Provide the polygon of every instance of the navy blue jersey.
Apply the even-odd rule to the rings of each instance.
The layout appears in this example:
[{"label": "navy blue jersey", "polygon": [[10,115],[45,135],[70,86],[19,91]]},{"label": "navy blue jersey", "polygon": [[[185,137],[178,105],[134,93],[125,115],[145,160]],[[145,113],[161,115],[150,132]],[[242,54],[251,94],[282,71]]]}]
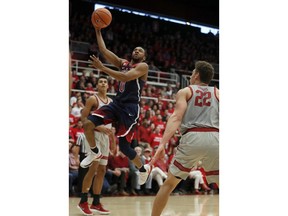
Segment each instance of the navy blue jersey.
[{"label": "navy blue jersey", "polygon": [[[114,100],[115,100],[122,103],[138,103],[140,102],[141,94],[145,81],[144,81],[139,78],[126,82],[119,81],[119,85],[118,90],[116,96]],[[126,61],[122,64],[121,68],[121,72],[123,72],[124,73],[137,66],[137,64],[131,65],[130,66],[128,61]]]},{"label": "navy blue jersey", "polygon": [[[116,95],[112,102],[107,105],[105,105],[98,109],[93,112],[92,116],[88,117],[89,120],[93,122],[97,126],[103,124],[115,123],[116,133],[117,137],[126,137],[127,142],[131,142],[134,136],[135,127],[138,121],[140,112],[140,100],[142,89],[145,83],[146,82],[139,78],[126,82],[119,82],[119,87]],[[124,73],[128,71],[132,68],[136,67],[137,64],[130,66],[128,61],[125,61],[121,67],[121,71]],[[98,119],[101,118],[101,120]]]}]

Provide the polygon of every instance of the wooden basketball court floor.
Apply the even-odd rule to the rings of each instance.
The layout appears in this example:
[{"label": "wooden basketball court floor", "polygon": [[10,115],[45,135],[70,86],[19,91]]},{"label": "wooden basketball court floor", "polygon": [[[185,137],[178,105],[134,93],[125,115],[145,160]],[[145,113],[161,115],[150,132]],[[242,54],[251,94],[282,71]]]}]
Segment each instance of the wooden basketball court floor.
[{"label": "wooden basketball court floor", "polygon": [[[219,216],[219,195],[208,194],[206,195],[171,195],[165,208],[163,211],[161,216]],[[150,216],[151,214],[152,207],[155,196],[116,196],[112,197],[110,196],[101,198],[101,202],[104,206],[104,208],[110,209],[110,216]],[[78,216],[83,215],[77,207],[78,202],[80,201],[80,197],[69,197],[69,216]],[[93,198],[89,198],[88,202],[91,204]],[[98,215],[96,212],[94,215]]]}]

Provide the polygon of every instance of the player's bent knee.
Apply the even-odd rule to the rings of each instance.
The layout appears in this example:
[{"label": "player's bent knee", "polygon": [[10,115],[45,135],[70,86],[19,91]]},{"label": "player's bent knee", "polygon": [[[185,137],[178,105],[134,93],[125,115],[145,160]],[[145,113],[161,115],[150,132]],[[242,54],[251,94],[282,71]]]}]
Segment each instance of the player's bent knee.
[{"label": "player's bent knee", "polygon": [[137,155],[136,151],[132,148],[131,148],[130,144],[126,139],[125,137],[120,137],[119,140],[119,147],[120,151],[124,154],[131,160],[135,159],[136,155]]},{"label": "player's bent knee", "polygon": [[93,130],[95,126],[94,125],[90,120],[86,120],[85,122],[84,120],[83,126],[84,130]]}]

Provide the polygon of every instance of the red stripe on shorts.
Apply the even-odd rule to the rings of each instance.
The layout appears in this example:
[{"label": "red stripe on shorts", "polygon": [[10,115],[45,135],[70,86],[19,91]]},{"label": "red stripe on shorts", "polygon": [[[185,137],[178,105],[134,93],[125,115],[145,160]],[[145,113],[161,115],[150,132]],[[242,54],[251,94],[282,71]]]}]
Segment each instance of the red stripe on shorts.
[{"label": "red stripe on shorts", "polygon": [[213,175],[219,175],[219,170],[214,170],[210,171],[205,171],[206,176]]},{"label": "red stripe on shorts", "polygon": [[102,156],[101,159],[108,160],[108,157],[106,156]]},{"label": "red stripe on shorts", "polygon": [[176,167],[182,171],[186,172],[190,172],[191,170],[191,168],[187,168],[182,166],[178,161],[174,160],[174,163],[173,163]]}]

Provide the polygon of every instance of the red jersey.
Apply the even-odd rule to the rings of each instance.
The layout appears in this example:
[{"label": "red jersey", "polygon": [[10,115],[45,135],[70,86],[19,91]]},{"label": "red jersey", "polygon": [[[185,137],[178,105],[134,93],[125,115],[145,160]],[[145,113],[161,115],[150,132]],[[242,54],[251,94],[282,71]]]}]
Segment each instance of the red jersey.
[{"label": "red jersey", "polygon": [[129,168],[129,161],[128,157],[124,156],[126,157],[123,157],[119,155],[115,156],[114,159],[113,164],[114,168]]},{"label": "red jersey", "polygon": [[150,139],[149,139],[151,128],[149,127],[145,127],[142,125],[141,124],[138,128],[139,141],[145,142],[149,142]]},{"label": "red jersey", "polygon": [[71,127],[75,126],[76,124],[76,117],[72,114],[70,112],[69,117],[69,122]]},{"label": "red jersey", "polygon": [[168,114],[171,115],[173,114],[174,110],[174,108],[170,108],[172,109],[168,109]]},{"label": "red jersey", "polygon": [[160,120],[156,120],[155,122],[154,120],[155,127],[159,126],[160,130],[160,133],[164,132],[166,126],[166,122],[165,124],[162,120],[158,121]]},{"label": "red jersey", "polygon": [[149,141],[151,148],[154,148],[155,146],[159,146],[160,142],[162,139],[163,135],[161,133],[155,134],[157,133],[154,133],[150,135],[150,143]]},{"label": "red jersey", "polygon": [[84,133],[84,129],[83,128],[79,128],[75,127],[77,128],[72,128],[72,131],[75,138],[75,142],[77,142],[77,140],[81,133]]}]

